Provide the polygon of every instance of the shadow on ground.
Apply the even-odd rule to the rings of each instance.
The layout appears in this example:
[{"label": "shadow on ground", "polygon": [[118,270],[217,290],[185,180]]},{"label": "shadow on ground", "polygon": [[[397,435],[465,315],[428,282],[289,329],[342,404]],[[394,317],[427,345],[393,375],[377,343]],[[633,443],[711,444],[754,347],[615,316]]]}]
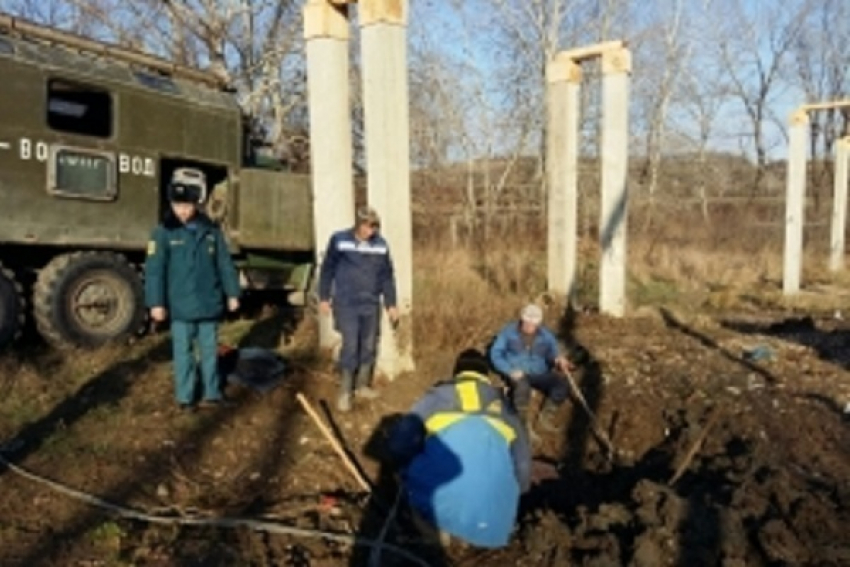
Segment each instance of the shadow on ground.
[{"label": "shadow on ground", "polygon": [[[114,475],[97,486],[97,496],[113,503],[125,503],[135,499],[150,500],[151,487],[174,485],[176,473],[192,477],[193,464],[212,449],[215,438],[237,422],[247,420],[258,400],[242,399],[237,406],[188,414],[166,409],[162,418],[170,422],[173,432],[169,445],[124,456],[129,459],[122,475]],[[214,515],[253,516],[262,514],[276,503],[270,497],[269,483],[287,471],[286,449],[290,443],[292,418],[298,414],[293,395],[279,388],[267,395],[280,404],[279,415],[271,427],[258,432],[265,448],[250,461],[237,463],[245,475],[237,475],[226,485],[198,477],[188,481],[201,490],[191,502],[173,501],[175,513],[189,505]],[[59,403],[45,416],[22,428],[16,436],[18,449],[5,457],[17,463],[36,455],[44,442],[58,429],[70,430],[89,413],[106,406],[116,406],[136,388],[145,389],[147,385],[138,383],[152,365],[170,360],[170,343],[164,338],[155,338],[151,347],[132,360],[121,361],[90,379],[72,395]],[[245,559],[242,549],[285,547],[282,543],[275,543],[265,536],[242,531],[176,527],[163,529],[128,520],[118,520],[128,534],[135,534],[146,549],[156,548],[181,565],[229,566]],[[83,536],[113,516],[96,507],[82,507],[61,524],[52,521],[15,557],[1,557],[4,565],[64,565],[87,539]],[[52,462],[48,476],[61,481],[63,468],[80,466],[72,455],[73,462]],[[277,323],[262,319],[247,334],[266,337]],[[289,376],[284,390],[300,389],[305,377],[303,373]],[[296,545],[279,551],[278,557],[299,553]],[[173,407],[173,399],[158,401],[161,408]],[[134,563],[145,559],[133,555],[119,558]],[[224,468],[229,462],[222,457],[220,463]],[[4,469],[0,475],[11,474]]]},{"label": "shadow on ground", "polygon": [[743,334],[773,337],[804,346],[814,350],[822,360],[838,365],[845,369],[850,369],[850,329],[844,324],[838,327],[833,321],[831,329],[824,328],[810,316],[786,318],[778,321],[764,322],[758,322],[730,319],[721,320],[721,326]]}]

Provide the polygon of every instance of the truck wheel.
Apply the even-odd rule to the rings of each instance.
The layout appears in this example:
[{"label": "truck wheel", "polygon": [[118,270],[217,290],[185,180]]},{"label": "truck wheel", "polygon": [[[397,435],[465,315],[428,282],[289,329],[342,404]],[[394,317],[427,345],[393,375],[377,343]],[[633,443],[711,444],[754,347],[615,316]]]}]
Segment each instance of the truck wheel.
[{"label": "truck wheel", "polygon": [[40,272],[36,283],[33,300],[36,323],[40,334],[55,347],[75,347],[93,348],[130,336],[141,329],[144,319],[143,287],[140,276],[123,256],[113,253],[83,252],[60,256],[54,259]]},{"label": "truck wheel", "polygon": [[9,345],[19,336],[25,321],[25,313],[24,296],[21,286],[16,280],[13,273],[0,264],[0,349]]}]

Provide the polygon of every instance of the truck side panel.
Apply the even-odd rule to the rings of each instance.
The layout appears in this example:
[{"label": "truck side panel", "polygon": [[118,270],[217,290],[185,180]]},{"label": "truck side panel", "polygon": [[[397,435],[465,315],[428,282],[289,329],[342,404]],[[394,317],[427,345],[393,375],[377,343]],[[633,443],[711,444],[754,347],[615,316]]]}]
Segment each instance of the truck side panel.
[{"label": "truck side panel", "polygon": [[238,224],[239,228],[238,241],[242,248],[249,249],[304,251],[313,251],[315,246],[313,233],[312,198],[309,176],[303,175],[254,169],[241,170],[239,189]]},{"label": "truck side panel", "polygon": [[[205,88],[179,81],[169,83],[174,95],[140,84],[127,68],[17,40],[14,53],[0,53],[0,75],[6,79],[0,94],[0,209],[4,217],[0,227],[0,242],[59,245],[68,244],[143,249],[150,231],[159,218],[163,159],[189,159],[219,167],[226,171],[236,171],[241,159],[240,112],[226,93],[202,93]],[[106,106],[104,132],[93,134],[67,128],[75,112],[88,112],[98,105]],[[51,191],[59,182],[72,185],[74,190]]]}]

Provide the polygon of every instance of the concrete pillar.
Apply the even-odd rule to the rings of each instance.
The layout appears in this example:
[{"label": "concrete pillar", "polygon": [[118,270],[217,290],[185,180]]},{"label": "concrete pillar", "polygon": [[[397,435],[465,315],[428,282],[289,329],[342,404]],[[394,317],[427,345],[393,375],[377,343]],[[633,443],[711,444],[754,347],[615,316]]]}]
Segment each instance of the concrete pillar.
[{"label": "concrete pillar", "polygon": [[797,293],[800,288],[802,251],[803,247],[803,232],[805,216],[805,201],[808,133],[809,119],[806,111],[797,111],[790,120],[787,168],[786,225],[785,238],[783,281],[783,293],[788,295]]},{"label": "concrete pillar", "polygon": [[550,293],[556,296],[564,296],[568,304],[574,299],[577,258],[577,198],[579,155],[580,89],[582,77],[580,65],[571,59],[558,56],[547,66],[547,143],[546,167],[548,172],[547,203],[548,222],[547,227],[547,286]]},{"label": "concrete pillar", "polygon": [[836,140],[835,172],[833,208],[831,230],[830,261],[830,271],[841,271],[844,266],[845,243],[848,191],[848,169],[850,169],[850,137]]},{"label": "concrete pillar", "polygon": [[[349,85],[349,23],[346,5],[334,6],[324,0],[309,0],[303,10],[307,60],[312,178],[314,201],[314,221],[317,252],[317,270],[321,265],[327,242],[333,232],[354,225],[354,200],[352,158],[352,142]],[[340,344],[340,338],[334,329],[332,318],[321,316],[319,323],[320,347],[333,348]]]},{"label": "concrete pillar", "polygon": [[377,210],[382,219],[382,232],[388,242],[393,255],[401,321],[397,329],[393,331],[385,315],[382,322],[376,371],[392,379],[403,372],[413,371],[411,320],[412,298],[412,228],[410,194],[409,110],[407,63],[407,0],[360,0],[359,5],[359,22],[361,29],[366,156],[369,204]]},{"label": "concrete pillar", "polygon": [[626,48],[605,50],[601,57],[603,79],[602,92],[601,190],[600,231],[601,250],[600,271],[600,311],[618,317],[623,316],[626,308],[627,212],[627,192],[629,125],[629,94],[631,67],[631,54]]}]

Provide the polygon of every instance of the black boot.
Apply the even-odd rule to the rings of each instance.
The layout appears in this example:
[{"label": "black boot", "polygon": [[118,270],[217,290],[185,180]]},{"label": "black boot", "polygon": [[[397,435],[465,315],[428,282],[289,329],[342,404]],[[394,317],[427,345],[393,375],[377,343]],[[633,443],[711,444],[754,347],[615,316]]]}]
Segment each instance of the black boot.
[{"label": "black boot", "polygon": [[355,389],[355,396],[367,399],[374,399],[379,396],[378,392],[370,386],[372,377],[373,365],[362,365],[359,369],[357,375]]},{"label": "black boot", "polygon": [[340,383],[337,404],[337,409],[342,412],[347,412],[351,410],[351,402],[354,379],[353,372],[349,370],[340,370]]}]

